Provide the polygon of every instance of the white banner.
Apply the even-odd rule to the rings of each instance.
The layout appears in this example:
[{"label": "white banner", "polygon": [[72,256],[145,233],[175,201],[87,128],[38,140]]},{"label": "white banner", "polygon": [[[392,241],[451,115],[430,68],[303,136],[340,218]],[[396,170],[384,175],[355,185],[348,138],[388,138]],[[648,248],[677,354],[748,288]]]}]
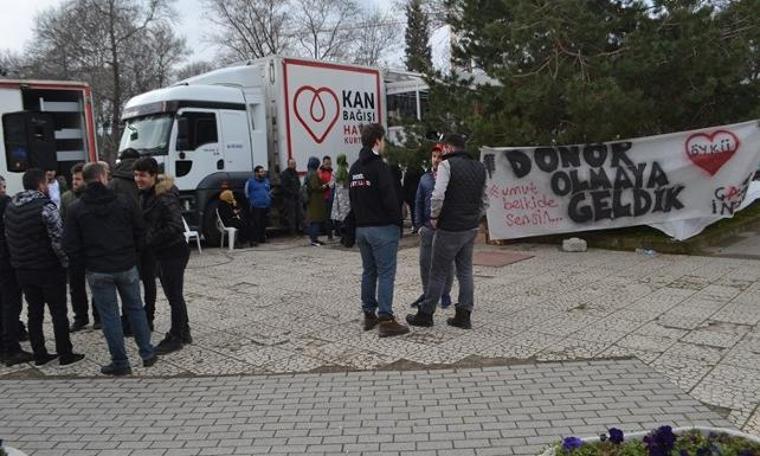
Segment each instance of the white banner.
[{"label": "white banner", "polygon": [[490,203],[487,215],[490,238],[505,239],[642,225],[650,225],[679,240],[694,236],[710,224],[722,218],[728,218],[760,195],[748,191],[755,172],[760,164],[760,122],[753,121],[739,124],[664,135],[612,142],[565,146],[501,148],[485,147],[481,149],[481,158],[487,169],[487,191]]}]

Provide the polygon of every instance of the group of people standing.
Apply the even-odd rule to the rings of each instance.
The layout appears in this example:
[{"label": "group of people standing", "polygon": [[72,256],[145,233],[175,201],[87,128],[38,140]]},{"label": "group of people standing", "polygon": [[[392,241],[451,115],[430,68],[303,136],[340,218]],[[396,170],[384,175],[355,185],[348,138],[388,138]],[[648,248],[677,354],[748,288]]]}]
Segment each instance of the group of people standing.
[{"label": "group of people standing", "polygon": [[[420,257],[420,273],[424,292],[412,305],[417,307],[417,313],[407,315],[406,320],[410,326],[433,327],[433,313],[440,302],[443,308],[451,304],[450,292],[455,268],[459,286],[459,293],[455,316],[447,320],[448,325],[465,329],[471,329],[471,314],[474,303],[474,287],[472,261],[474,242],[487,205],[485,190],[486,174],[484,166],[465,152],[465,140],[461,135],[449,134],[444,137],[442,145],[432,152],[430,171],[421,177],[415,196],[413,223],[421,236]],[[363,268],[361,287],[361,299],[364,316],[363,327],[366,332],[377,327],[380,338],[409,333],[409,328],[396,320],[393,310],[393,300],[398,246],[403,227],[402,218],[403,191],[399,180],[394,176],[390,166],[383,159],[385,144],[385,129],[377,123],[363,127],[361,135],[362,147],[359,157],[349,171],[349,198],[355,226],[355,237],[361,253]]]},{"label": "group of people standing", "polygon": [[[7,366],[32,361],[39,366],[58,358],[61,365],[71,364],[85,357],[73,351],[69,333],[83,330],[89,323],[86,281],[92,293],[94,329],[102,329],[111,355],[111,363],[102,367],[101,372],[107,375],[127,375],[132,371],[124,345],[124,337],[134,336],[144,367],[155,365],[158,355],[173,352],[192,342],[184,293],[184,273],[191,253],[185,239],[178,191],[170,177],[159,176],[159,164],[151,157],[141,157],[136,150],[126,149],[112,172],[105,162],[78,164],[72,168],[72,189],[60,195],[58,205],[48,176],[40,169],[28,169],[23,176],[23,191],[11,197],[3,194],[0,198],[0,275],[2,330],[1,359]],[[171,326],[165,337],[154,347],[151,342],[151,333],[154,329],[156,293],[157,274],[171,309]],[[22,304],[22,292],[27,301],[29,334],[33,353],[24,352],[19,343],[18,325]],[[42,329],[46,304],[50,312],[54,329],[56,353],[48,353]],[[69,326],[66,301],[67,280],[70,290],[74,322]],[[145,303],[140,294],[141,281],[144,289]]]}]

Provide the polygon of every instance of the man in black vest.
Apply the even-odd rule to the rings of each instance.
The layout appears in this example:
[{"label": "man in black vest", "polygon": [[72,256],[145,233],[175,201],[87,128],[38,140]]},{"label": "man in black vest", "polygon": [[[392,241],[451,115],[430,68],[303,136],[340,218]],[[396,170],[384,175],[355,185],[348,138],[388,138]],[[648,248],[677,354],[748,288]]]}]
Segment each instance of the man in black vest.
[{"label": "man in black vest", "polygon": [[19,319],[22,308],[22,293],[16,279],[15,272],[10,264],[5,236],[4,213],[11,199],[6,193],[6,184],[4,179],[0,176],[0,358],[8,367],[32,361],[33,357],[31,353],[24,351],[19,344],[20,336],[20,325]]},{"label": "man in black vest", "polygon": [[485,168],[480,162],[473,159],[465,152],[465,140],[461,135],[451,134],[444,137],[443,160],[439,166],[431,201],[431,224],[436,231],[433,243],[433,255],[429,283],[424,302],[420,304],[416,315],[412,314],[407,316],[407,321],[410,325],[428,327],[433,326],[433,314],[443,292],[447,277],[451,270],[453,260],[456,264],[456,273],[459,285],[459,301],[456,305],[456,316],[447,320],[449,325],[465,329],[471,329],[470,317],[474,302],[474,286],[472,260],[474,241],[477,235],[479,224],[487,206],[485,190],[486,174]]},{"label": "man in black vest", "polygon": [[[26,298],[29,309],[29,334],[36,366],[43,365],[58,357],[61,365],[68,365],[84,359],[84,355],[74,353],[69,335],[69,322],[67,316],[66,293],[66,270],[68,259],[61,245],[63,226],[58,208],[47,195],[47,181],[44,171],[33,168],[25,172],[22,179],[25,190],[15,195],[6,210],[5,221],[6,236],[11,265],[16,271],[17,278]],[[44,309],[46,303],[49,308],[53,322],[57,354],[50,354],[46,349],[43,331]]]}]

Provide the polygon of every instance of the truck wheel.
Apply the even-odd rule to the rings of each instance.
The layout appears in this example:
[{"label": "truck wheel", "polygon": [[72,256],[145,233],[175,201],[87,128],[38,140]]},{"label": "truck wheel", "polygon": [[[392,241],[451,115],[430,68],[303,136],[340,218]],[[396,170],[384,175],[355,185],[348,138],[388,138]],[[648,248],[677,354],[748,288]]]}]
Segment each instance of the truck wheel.
[{"label": "truck wheel", "polygon": [[218,201],[212,200],[207,205],[204,213],[203,226],[203,234],[208,245],[215,246],[221,246],[221,234],[217,228],[216,219],[216,212],[218,205]]}]

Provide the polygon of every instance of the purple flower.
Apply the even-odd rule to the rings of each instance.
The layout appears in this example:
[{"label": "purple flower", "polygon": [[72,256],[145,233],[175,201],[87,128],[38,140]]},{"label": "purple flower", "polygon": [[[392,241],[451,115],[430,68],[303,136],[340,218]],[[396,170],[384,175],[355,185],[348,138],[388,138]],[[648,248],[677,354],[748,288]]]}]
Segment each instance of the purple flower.
[{"label": "purple flower", "polygon": [[690,456],[687,450],[683,449],[679,451],[679,455],[682,456]]},{"label": "purple flower", "polygon": [[582,447],[583,443],[582,439],[575,437],[568,437],[563,440],[562,446],[564,450],[568,451],[572,451],[576,449]]},{"label": "purple flower", "polygon": [[617,428],[610,428],[609,431],[609,440],[614,444],[618,445],[624,442],[624,435],[623,431]]},{"label": "purple flower", "polygon": [[669,456],[675,444],[676,436],[674,435],[670,426],[663,426],[653,431],[644,438],[644,440],[650,456]]}]

